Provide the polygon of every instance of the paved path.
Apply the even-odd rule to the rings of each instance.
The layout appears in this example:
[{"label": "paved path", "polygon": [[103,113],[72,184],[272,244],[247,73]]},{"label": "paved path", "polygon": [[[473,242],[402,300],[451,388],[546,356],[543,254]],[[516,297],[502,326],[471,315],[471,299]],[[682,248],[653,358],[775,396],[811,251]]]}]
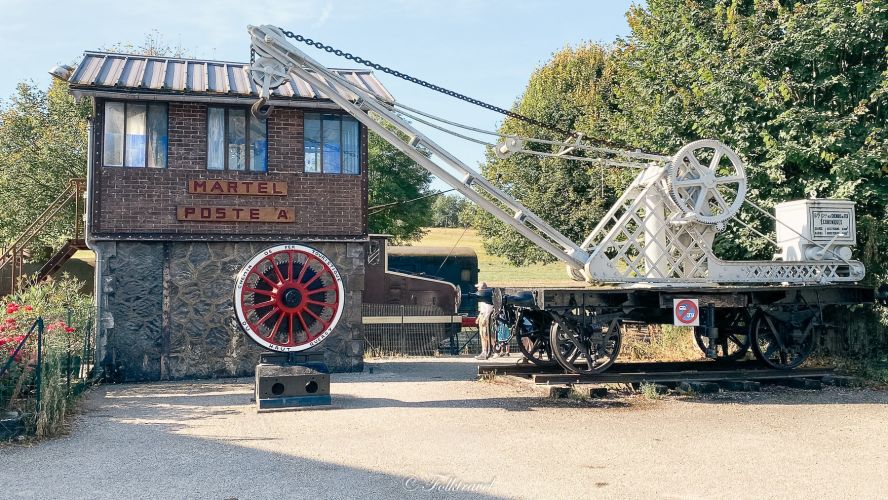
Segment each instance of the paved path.
[{"label": "paved path", "polygon": [[0,498],[180,498],[221,499],[382,497],[387,498],[581,498],[884,498],[888,493],[888,392],[830,389],[818,393],[773,388],[761,394],[649,401],[637,396],[596,401],[548,401],[520,385],[472,381],[476,365],[468,360],[425,360],[370,363],[375,373],[333,375],[336,409],[257,414],[249,402],[251,387],[247,379],[103,386],[91,391],[69,435],[29,447],[0,447]]}]

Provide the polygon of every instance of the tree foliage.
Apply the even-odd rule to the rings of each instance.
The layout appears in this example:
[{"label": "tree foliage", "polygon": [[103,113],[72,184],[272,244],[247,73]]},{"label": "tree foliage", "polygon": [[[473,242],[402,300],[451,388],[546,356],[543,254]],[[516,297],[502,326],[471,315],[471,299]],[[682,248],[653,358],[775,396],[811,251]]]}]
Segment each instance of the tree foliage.
[{"label": "tree foliage", "polygon": [[369,204],[371,208],[368,219],[370,233],[392,234],[394,243],[419,239],[424,233],[423,228],[429,226],[431,222],[430,212],[433,198],[421,198],[429,193],[428,188],[431,181],[431,174],[376,134],[370,132],[368,145],[369,163]]},{"label": "tree foliage", "polygon": [[[688,141],[703,137],[718,138],[736,150],[747,164],[751,198],[767,208],[785,200],[807,197],[854,199],[861,219],[875,221],[859,226],[859,243],[883,241],[885,212],[888,201],[888,132],[886,126],[888,87],[888,5],[881,1],[808,0],[804,1],[748,0],[650,0],[645,7],[635,6],[627,13],[632,35],[605,50],[591,45],[561,51],[532,77],[516,110],[537,112],[537,118],[627,146],[671,154]],[[558,175],[573,175],[578,186],[588,186],[592,172],[577,176],[578,165],[561,165],[562,174],[545,171],[547,161],[517,157],[504,161],[489,157],[485,169],[522,199],[531,199],[533,209],[573,238],[598,222],[603,196],[576,197],[582,190],[558,183]],[[732,224],[715,251],[729,258],[768,258],[774,249],[739,224]],[[543,258],[539,252],[523,253],[526,243],[486,222],[484,228],[488,250],[520,263]],[[763,232],[772,231],[774,223],[746,209],[740,217]],[[519,189],[509,184],[512,178],[534,172],[542,173],[538,183],[522,182]],[[601,62],[587,61],[602,70],[594,73],[581,62],[585,51],[599,51]],[[551,196],[547,204],[532,203],[554,191],[548,180],[554,177],[563,197]],[[501,130],[512,133],[515,125],[507,119]],[[548,104],[546,95],[566,99],[561,103]],[[582,117],[564,111],[572,109],[584,112]],[[869,261],[872,270],[882,265]]]},{"label": "tree foliage", "polygon": [[[87,100],[77,103],[69,93],[64,82],[54,81],[46,91],[31,83],[24,82],[19,84],[14,95],[0,106],[0,206],[4,207],[0,226],[0,240],[8,242],[15,238],[37,218],[65,188],[70,178],[85,177],[87,132],[86,119],[91,111]],[[62,213],[37,240],[37,246],[56,246],[64,236],[70,237],[73,224],[73,209]]]},{"label": "tree foliage", "polygon": [[[572,239],[583,239],[614,199],[613,185],[620,184],[625,173],[564,159],[544,158],[521,154],[502,160],[489,151],[482,169],[483,174]],[[577,48],[567,48],[555,54],[552,60],[534,72],[522,97],[514,107],[517,112],[543,122],[581,131],[594,142],[609,139],[606,126],[613,111],[614,66],[609,63],[607,50],[595,44],[588,44]],[[550,256],[491,216],[479,212],[474,223],[485,239],[485,247],[488,252],[504,256],[511,262],[518,265],[551,260]],[[501,133],[559,141],[566,139],[556,133],[508,117],[500,129]],[[551,151],[550,147],[537,144],[528,144],[534,150]]]},{"label": "tree foliage", "polygon": [[449,228],[464,227],[471,224],[470,219],[467,218],[467,210],[471,203],[463,197],[456,195],[442,195],[435,198],[431,207],[431,226],[436,227],[444,227]]}]

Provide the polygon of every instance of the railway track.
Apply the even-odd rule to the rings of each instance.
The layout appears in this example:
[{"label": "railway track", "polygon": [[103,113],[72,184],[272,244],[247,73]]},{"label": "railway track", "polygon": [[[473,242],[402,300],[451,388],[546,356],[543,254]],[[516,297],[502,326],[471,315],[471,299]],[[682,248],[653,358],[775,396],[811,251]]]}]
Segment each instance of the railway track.
[{"label": "railway track", "polygon": [[843,384],[852,382],[846,378],[837,376],[832,368],[804,368],[792,370],[783,370],[770,368],[759,362],[722,363],[709,361],[693,361],[695,362],[631,363],[616,363],[604,373],[589,375],[567,373],[557,365],[549,366],[540,366],[529,364],[483,364],[478,367],[478,376],[494,374],[512,376],[540,385],[609,384],[638,384],[646,382],[663,384],[698,383],[702,382],[721,383],[744,381],[774,383],[799,387],[816,388],[821,382]]}]

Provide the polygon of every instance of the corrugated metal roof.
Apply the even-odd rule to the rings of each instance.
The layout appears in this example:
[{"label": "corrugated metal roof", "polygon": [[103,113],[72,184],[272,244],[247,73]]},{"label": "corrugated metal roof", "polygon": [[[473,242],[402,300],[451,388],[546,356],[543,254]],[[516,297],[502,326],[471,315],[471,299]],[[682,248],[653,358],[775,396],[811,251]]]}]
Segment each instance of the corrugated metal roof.
[{"label": "corrugated metal roof", "polygon": [[[249,76],[249,63],[242,63],[174,58],[87,51],[69,80],[71,87],[158,93],[189,94],[247,97],[258,96],[257,88]],[[370,70],[352,69],[332,69],[336,73],[343,76],[358,87],[388,100],[394,100]],[[273,91],[273,97],[292,99],[328,99],[319,89],[300,79],[292,78]]]}]

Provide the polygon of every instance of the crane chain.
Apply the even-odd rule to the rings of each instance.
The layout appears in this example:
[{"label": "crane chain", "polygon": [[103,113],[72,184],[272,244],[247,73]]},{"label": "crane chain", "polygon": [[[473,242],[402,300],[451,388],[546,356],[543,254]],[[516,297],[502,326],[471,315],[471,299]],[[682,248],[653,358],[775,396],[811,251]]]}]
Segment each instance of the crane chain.
[{"label": "crane chain", "polygon": [[286,30],[281,30],[285,36],[335,55],[410,82],[481,107],[560,134],[564,136],[575,136],[576,132],[565,130],[553,125],[545,123],[535,119],[479,100],[414,77],[352,54],[303,36]]}]

